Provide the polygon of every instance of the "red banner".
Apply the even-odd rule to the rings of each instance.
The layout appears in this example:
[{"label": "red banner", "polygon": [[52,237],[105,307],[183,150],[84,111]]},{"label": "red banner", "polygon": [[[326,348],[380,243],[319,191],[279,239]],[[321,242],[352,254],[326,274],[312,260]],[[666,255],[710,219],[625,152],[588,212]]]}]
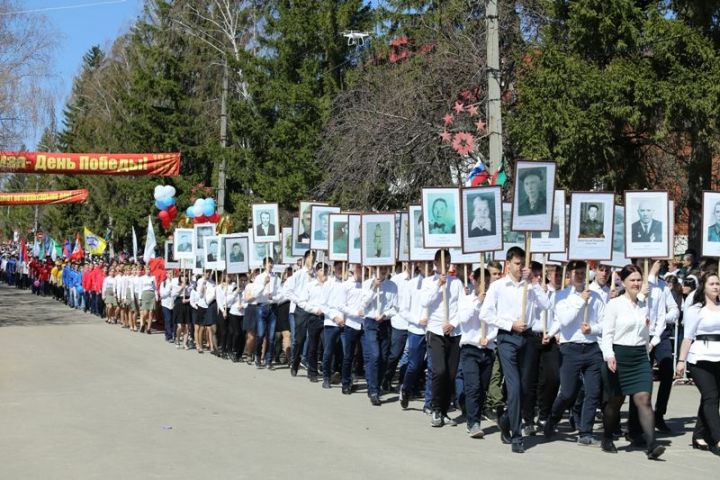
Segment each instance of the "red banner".
[{"label": "red banner", "polygon": [[83,203],[87,200],[88,194],[88,190],[82,189],[80,190],[50,191],[42,192],[14,192],[0,193],[0,205],[25,205],[48,204],[75,203]]},{"label": "red banner", "polygon": [[0,172],[44,174],[120,175],[137,176],[179,176],[181,153],[131,154],[62,153],[28,152],[0,152]]}]

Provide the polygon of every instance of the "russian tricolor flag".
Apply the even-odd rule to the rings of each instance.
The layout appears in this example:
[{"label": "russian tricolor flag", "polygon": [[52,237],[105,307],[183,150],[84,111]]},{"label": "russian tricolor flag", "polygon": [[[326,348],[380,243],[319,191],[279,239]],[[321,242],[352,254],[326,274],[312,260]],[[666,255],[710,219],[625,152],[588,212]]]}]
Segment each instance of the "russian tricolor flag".
[{"label": "russian tricolor flag", "polygon": [[489,177],[489,173],[486,168],[482,160],[478,158],[477,162],[469,173],[466,182],[465,187],[472,187],[480,185],[486,182]]}]

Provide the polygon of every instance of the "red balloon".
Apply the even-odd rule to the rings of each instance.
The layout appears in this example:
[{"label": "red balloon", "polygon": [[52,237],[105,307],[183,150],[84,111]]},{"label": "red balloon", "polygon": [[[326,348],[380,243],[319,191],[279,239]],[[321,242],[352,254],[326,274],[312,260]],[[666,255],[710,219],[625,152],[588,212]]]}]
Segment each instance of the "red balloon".
[{"label": "red balloon", "polygon": [[162,225],[165,230],[168,230],[171,224],[171,222],[168,218],[167,220],[163,220],[161,221]]},{"label": "red balloon", "polygon": [[168,212],[166,211],[161,211],[158,213],[158,217],[163,224],[171,219]]},{"label": "red balloon", "polygon": [[212,223],[218,223],[220,219],[220,215],[216,212],[209,217],[208,216],[208,220]]},{"label": "red balloon", "polygon": [[176,205],[171,205],[167,210],[170,215],[171,219],[175,217],[177,213],[177,209]]}]

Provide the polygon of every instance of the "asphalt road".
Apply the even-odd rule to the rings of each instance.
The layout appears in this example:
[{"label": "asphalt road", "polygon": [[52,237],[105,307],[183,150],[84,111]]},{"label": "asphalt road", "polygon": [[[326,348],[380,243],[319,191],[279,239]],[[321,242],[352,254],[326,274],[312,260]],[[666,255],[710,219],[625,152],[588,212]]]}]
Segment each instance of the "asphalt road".
[{"label": "asphalt road", "polygon": [[720,464],[720,458],[690,448],[690,433],[700,397],[694,386],[675,386],[670,403],[669,424],[681,434],[663,439],[670,444],[662,462],[649,462],[641,451],[625,452],[626,441],[616,442],[621,451],[616,455],[605,454],[597,448],[576,446],[573,436],[561,435],[552,443],[542,443],[542,435],[530,439],[526,455],[510,454],[510,446],[502,445],[494,425],[486,424],[486,439],[472,440],[465,435],[465,425],[432,429],[419,401],[412,402],[410,411],[401,411],[396,395],[385,395],[382,407],[372,407],[364,393],[342,396],[338,386],[329,391],[308,382],[302,373],[293,379],[284,367],[270,372],[189,351],[178,350],[164,342],[162,334],[135,334],[49,300],[1,285],[0,290],[0,479],[122,479],[189,478],[346,479],[393,478],[397,479],[484,478],[637,478],[707,478]]}]

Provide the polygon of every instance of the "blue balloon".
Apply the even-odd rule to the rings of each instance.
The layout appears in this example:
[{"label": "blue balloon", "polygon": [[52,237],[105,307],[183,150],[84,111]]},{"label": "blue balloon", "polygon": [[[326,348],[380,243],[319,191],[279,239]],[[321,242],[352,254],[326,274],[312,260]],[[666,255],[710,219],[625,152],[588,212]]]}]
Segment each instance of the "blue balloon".
[{"label": "blue balloon", "polygon": [[213,206],[214,209],[216,205],[214,198],[206,198],[205,200],[206,204],[209,204]]},{"label": "blue balloon", "polygon": [[214,205],[208,202],[204,202],[206,203],[203,206],[203,214],[206,216],[210,216],[214,213],[215,207]]},{"label": "blue balloon", "polygon": [[195,217],[194,210],[194,206],[190,205],[186,210],[186,216],[189,218],[193,218]]},{"label": "blue balloon", "polygon": [[164,210],[163,203],[162,204],[162,199],[155,201],[155,207],[160,210]]},{"label": "blue balloon", "polygon": [[176,204],[176,199],[173,197],[167,197],[168,199],[168,209],[171,206]]}]

